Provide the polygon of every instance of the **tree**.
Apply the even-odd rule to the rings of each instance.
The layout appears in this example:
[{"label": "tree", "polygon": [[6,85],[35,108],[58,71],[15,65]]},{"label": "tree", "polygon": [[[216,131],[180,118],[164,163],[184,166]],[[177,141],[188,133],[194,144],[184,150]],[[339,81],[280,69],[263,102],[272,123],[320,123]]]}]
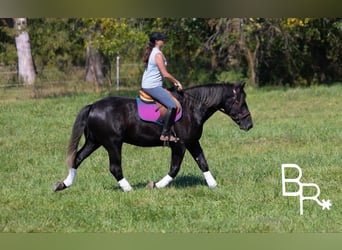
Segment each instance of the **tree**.
[{"label": "tree", "polygon": [[74,67],[84,67],[85,63],[85,39],[82,35],[81,30],[83,26],[81,19],[73,18],[31,18],[27,20],[28,22],[28,29],[30,36],[30,40],[32,48],[32,54],[34,58],[36,69],[39,74],[45,74],[45,69],[49,70],[54,69],[66,74],[72,71]]},{"label": "tree", "polygon": [[262,34],[264,30],[262,24],[257,19],[249,18],[244,18],[241,23],[242,29],[240,36],[239,44],[242,51],[246,59],[248,64],[249,72],[250,76],[249,76],[251,84],[254,85],[258,84],[258,69],[257,69],[259,61],[258,60],[258,55],[260,46],[260,42]]},{"label": "tree", "polygon": [[[129,63],[136,63],[141,57],[142,51],[146,41],[146,37],[142,30],[140,19],[110,18],[85,18],[83,20],[85,27],[83,33],[86,37],[87,57],[86,78],[88,81],[101,83],[106,77],[108,72],[110,74],[110,65],[120,54],[124,60]],[[111,83],[110,75],[107,77]]]},{"label": "tree", "polygon": [[220,18],[218,19],[209,19],[208,24],[210,28],[210,32],[208,37],[204,44],[204,47],[210,54],[212,70],[214,71],[229,70],[235,70],[241,67],[241,53],[239,46],[239,42],[241,31],[241,18],[235,18],[231,19],[227,18]]},{"label": "tree", "polygon": [[246,18],[221,18],[217,19],[209,19],[208,22],[211,29],[211,33],[205,44],[205,48],[210,51],[212,68],[216,73],[216,78],[220,81],[237,81],[237,80],[245,77],[243,76],[249,74],[250,82],[253,86],[257,82],[256,78],[257,52],[259,48],[259,38],[254,26],[252,26],[250,20]]},{"label": "tree", "polygon": [[[273,85],[305,86],[342,80],[342,18],[336,18],[81,18],[37,18],[27,19],[0,18],[0,67],[15,67],[24,57],[23,51],[33,50],[30,61],[31,72],[36,70],[39,79],[50,79],[58,74],[58,80],[85,80],[95,83],[97,87],[110,79],[110,63],[115,63],[117,56],[120,56],[120,62],[128,67],[121,67],[122,75],[127,76],[125,84],[136,84],[140,81],[143,68],[141,57],[149,35],[153,31],[160,31],[168,35],[168,40],[163,49],[168,61],[168,67],[182,82],[186,86],[211,81],[232,81],[247,79],[256,86]],[[30,76],[20,76],[20,81],[27,85],[34,82],[35,73]],[[23,68],[20,63],[18,70]],[[29,52],[25,57],[30,58]]]},{"label": "tree", "polygon": [[179,19],[173,19],[169,20],[172,24],[171,28],[166,22],[164,26],[166,31],[170,37],[170,45],[166,45],[170,53],[170,60],[174,60],[171,65],[176,69],[176,74],[186,81],[193,83],[208,81],[212,77],[211,62],[203,48],[203,44],[209,32],[209,27],[206,19],[200,18],[183,18]]},{"label": "tree", "polygon": [[303,86],[307,86],[324,82],[341,80],[341,29],[338,28],[340,20],[331,18],[321,18],[317,19],[309,18],[288,18],[284,19],[265,19],[267,29],[262,32],[262,40],[259,57],[259,64],[258,68],[259,74],[259,79],[262,85],[270,85],[274,84],[278,85]]},{"label": "tree", "polygon": [[110,68],[110,64],[108,62],[108,67],[106,67],[105,57],[101,51],[91,46],[91,43],[88,43],[86,49],[86,66],[85,81],[95,83],[96,89],[98,92],[99,90],[99,85],[103,85],[105,81],[108,70]]},{"label": "tree", "polygon": [[22,81],[24,85],[30,85],[34,84],[36,75],[35,71],[32,57],[30,41],[28,32],[25,29],[27,22],[26,18],[14,18],[14,29],[18,32],[15,36],[15,40],[18,56],[18,73],[19,81]]},{"label": "tree", "polygon": [[157,18],[155,19],[145,19],[146,26],[145,29],[147,34],[148,34],[155,30],[165,33],[168,37],[163,50],[167,57],[169,70],[179,78],[184,86],[188,86],[193,83],[204,82],[211,80],[213,71],[211,68],[210,54],[204,49],[204,42],[206,41],[210,28],[206,18]]},{"label": "tree", "polygon": [[0,18],[0,66],[18,65],[17,64],[17,52],[13,38],[15,34],[13,27],[15,21],[11,18]]},{"label": "tree", "polygon": [[105,66],[105,57],[97,43],[97,35],[102,36],[103,32],[100,26],[100,22],[94,19],[92,19],[87,22],[86,35],[86,66],[85,79],[87,82],[91,82],[95,84],[97,93],[99,90],[99,85],[103,85],[106,78],[106,74],[108,71]]}]

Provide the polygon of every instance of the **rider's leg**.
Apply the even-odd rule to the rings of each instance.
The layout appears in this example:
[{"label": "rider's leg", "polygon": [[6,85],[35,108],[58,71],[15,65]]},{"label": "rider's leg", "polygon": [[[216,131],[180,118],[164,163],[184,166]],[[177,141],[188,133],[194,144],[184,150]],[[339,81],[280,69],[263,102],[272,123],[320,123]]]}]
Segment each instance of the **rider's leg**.
[{"label": "rider's leg", "polygon": [[142,89],[167,108],[166,116],[164,120],[164,123],[162,133],[160,137],[161,141],[177,141],[180,139],[171,134],[171,127],[174,123],[175,118],[176,114],[177,106],[168,91],[161,87],[155,87],[157,88],[146,89]]}]

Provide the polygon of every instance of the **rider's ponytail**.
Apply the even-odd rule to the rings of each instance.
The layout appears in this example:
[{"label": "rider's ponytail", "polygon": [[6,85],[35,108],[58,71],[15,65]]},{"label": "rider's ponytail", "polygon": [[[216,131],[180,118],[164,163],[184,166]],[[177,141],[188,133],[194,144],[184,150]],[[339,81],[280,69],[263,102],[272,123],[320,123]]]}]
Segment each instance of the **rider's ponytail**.
[{"label": "rider's ponytail", "polygon": [[145,66],[146,68],[148,63],[149,57],[150,55],[154,46],[154,43],[150,42],[148,42],[145,48],[143,56],[143,62]]}]

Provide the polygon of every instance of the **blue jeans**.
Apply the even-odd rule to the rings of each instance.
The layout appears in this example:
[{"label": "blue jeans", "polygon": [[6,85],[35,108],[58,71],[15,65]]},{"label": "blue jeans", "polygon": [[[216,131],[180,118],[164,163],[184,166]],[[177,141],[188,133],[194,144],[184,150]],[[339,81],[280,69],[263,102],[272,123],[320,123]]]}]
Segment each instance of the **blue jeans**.
[{"label": "blue jeans", "polygon": [[162,87],[156,87],[154,88],[143,88],[143,90],[155,99],[166,107],[168,108],[172,108],[176,109],[177,107],[176,103],[174,101],[170,95],[167,91],[167,90]]}]

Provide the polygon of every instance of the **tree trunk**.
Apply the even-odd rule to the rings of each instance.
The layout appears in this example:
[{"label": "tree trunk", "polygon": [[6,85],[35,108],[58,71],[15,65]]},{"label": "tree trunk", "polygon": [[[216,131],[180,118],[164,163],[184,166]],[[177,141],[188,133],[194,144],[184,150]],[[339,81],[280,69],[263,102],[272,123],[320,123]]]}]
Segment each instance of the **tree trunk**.
[{"label": "tree trunk", "polygon": [[19,82],[23,82],[24,85],[33,85],[35,81],[36,75],[32,57],[30,41],[28,32],[24,29],[26,26],[27,21],[26,18],[14,18],[14,28],[18,31],[15,37],[15,41],[17,50],[18,60],[18,72]]},{"label": "tree trunk", "polygon": [[254,37],[252,34],[248,34],[248,39],[252,39],[253,38],[256,42],[256,43],[255,47],[253,52],[248,46],[247,43],[246,38],[243,31],[241,30],[239,43],[241,50],[242,50],[247,61],[250,72],[250,82],[254,87],[257,83],[257,79],[256,75],[257,71],[256,65],[257,67],[257,53],[260,45],[260,41],[258,36],[255,33]]},{"label": "tree trunk", "polygon": [[250,72],[250,80],[253,86],[254,85],[256,84],[256,76],[255,59],[255,52],[257,51],[251,52],[252,51],[248,48],[245,48],[245,56],[247,60]]},{"label": "tree trunk", "polygon": [[95,83],[97,92],[99,89],[99,85],[103,85],[105,79],[105,75],[103,63],[104,58],[101,52],[90,47],[92,46],[88,45],[87,48],[86,72],[85,81],[90,82]]}]

